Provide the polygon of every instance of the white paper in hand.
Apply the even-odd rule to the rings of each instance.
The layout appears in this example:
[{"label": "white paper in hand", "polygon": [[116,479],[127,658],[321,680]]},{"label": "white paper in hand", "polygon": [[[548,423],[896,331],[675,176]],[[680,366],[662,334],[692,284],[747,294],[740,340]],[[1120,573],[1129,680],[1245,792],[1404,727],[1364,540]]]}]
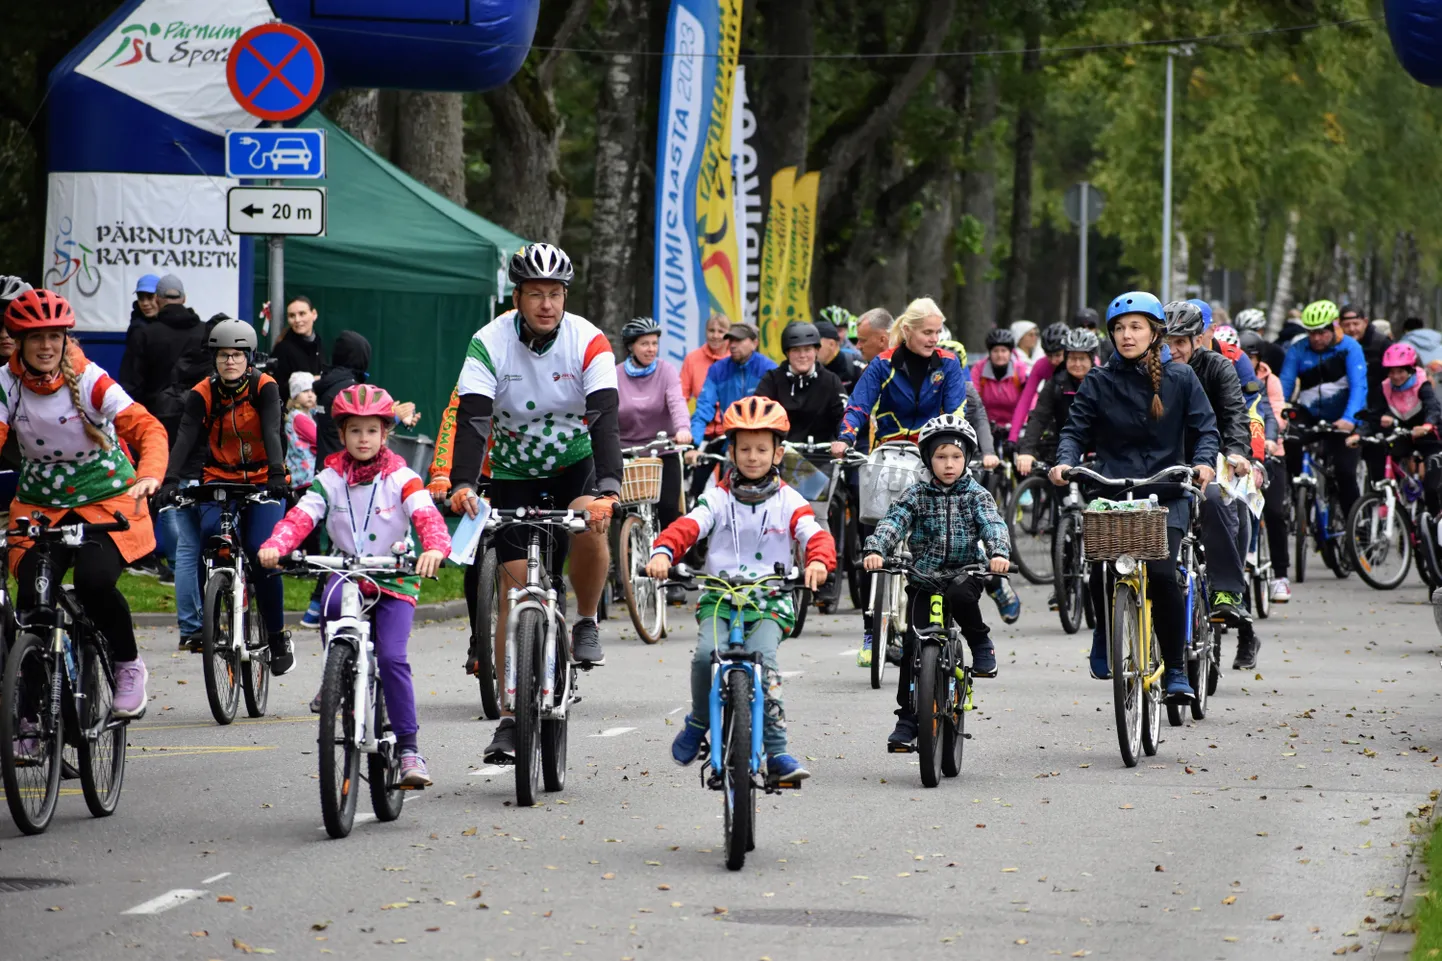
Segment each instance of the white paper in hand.
[{"label": "white paper in hand", "polygon": [[475,517],[463,516],[458,524],[452,539],[452,549],[448,559],[458,564],[470,566],[474,562],[490,511],[489,502],[482,497],[478,502],[478,511]]}]

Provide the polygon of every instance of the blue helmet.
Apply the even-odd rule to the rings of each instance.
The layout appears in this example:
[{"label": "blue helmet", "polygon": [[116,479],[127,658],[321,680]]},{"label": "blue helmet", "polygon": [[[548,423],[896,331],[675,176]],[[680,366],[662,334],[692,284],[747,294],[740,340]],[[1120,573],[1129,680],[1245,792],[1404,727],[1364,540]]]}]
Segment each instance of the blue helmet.
[{"label": "blue helmet", "polygon": [[1211,305],[1205,300],[1198,298],[1191,298],[1187,302],[1196,306],[1201,311],[1202,319],[1202,332],[1204,333],[1211,328],[1213,321],[1213,314]]},{"label": "blue helmet", "polygon": [[1126,314],[1139,313],[1149,316],[1159,324],[1165,324],[1165,313],[1161,301],[1154,295],[1145,291],[1131,291],[1118,296],[1111,303],[1108,309],[1106,319],[1108,329],[1110,330],[1116,318]]}]

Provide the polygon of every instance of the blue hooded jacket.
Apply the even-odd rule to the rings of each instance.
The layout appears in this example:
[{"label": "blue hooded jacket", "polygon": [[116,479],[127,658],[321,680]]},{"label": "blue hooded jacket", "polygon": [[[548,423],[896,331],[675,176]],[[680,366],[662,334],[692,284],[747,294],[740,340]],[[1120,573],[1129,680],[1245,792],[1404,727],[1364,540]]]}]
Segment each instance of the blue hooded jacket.
[{"label": "blue hooded jacket", "polygon": [[727,410],[733,402],[754,394],[763,375],[777,366],[770,358],[756,350],[745,364],[737,365],[729,356],[713,363],[708,371],[691,420],[691,432],[697,443],[703,438],[706,426]]},{"label": "blue hooded jacket", "polygon": [[1307,338],[1300,339],[1289,347],[1279,376],[1284,399],[1290,399],[1295,388],[1300,385],[1295,404],[1325,421],[1347,420],[1355,423],[1357,416],[1367,405],[1367,366],[1364,352],[1359,342],[1342,334],[1333,345],[1320,353],[1312,350]]}]

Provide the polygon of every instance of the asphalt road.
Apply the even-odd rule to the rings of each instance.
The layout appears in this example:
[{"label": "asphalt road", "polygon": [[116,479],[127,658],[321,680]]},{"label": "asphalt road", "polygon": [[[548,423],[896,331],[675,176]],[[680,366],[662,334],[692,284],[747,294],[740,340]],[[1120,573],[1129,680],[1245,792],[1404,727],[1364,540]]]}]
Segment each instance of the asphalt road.
[{"label": "asphalt road", "polygon": [[720,797],[670,761],[667,746],[683,713],[694,621],[673,616],[673,637],[647,648],[612,620],[605,629],[609,663],[585,678],[572,726],[568,788],[534,809],[516,809],[511,774],[481,765],[492,724],[480,721],[475,687],[458,670],[466,644],[460,621],[425,625],[412,639],[422,736],[437,787],[410,796],[397,823],[360,822],[348,840],[328,840],[320,823],[310,699],[321,668],[313,633],[303,636],[301,668],[272,689],[273,716],[220,729],[209,719],[198,657],[172,654],[174,632],[143,633],[153,699],[148,717],[132,728],[131,762],[118,814],[93,821],[71,781],[48,834],[26,839],[0,813],[0,877],[62,879],[66,886],[0,894],[0,958],[214,959],[273,952],[276,958],[482,958],[1037,958],[1314,959],[1351,946],[1370,958],[1405,880],[1413,817],[1441,784],[1442,714],[1437,633],[1416,581],[1388,595],[1320,571],[1261,627],[1266,642],[1256,674],[1228,671],[1207,721],[1170,730],[1155,761],[1125,770],[1118,755],[1109,686],[1087,677],[1084,636],[1065,637],[1037,588],[1023,588],[1023,620],[997,632],[1002,676],[980,682],[961,778],[925,790],[912,757],[884,753],[894,694],[872,690],[853,660],[861,621],[853,614],[817,617],[782,649],[792,746],[814,773],[804,790],[764,799],[755,850],[740,873],[724,870]]}]

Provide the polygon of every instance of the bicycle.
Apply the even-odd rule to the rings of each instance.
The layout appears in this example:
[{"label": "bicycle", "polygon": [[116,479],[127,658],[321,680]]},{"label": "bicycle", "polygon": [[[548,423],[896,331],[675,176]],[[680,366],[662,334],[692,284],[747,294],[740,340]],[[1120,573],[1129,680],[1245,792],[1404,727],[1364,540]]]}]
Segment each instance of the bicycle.
[{"label": "bicycle", "polygon": [[[1077,482],[1072,480],[1064,497],[1057,503],[1053,501],[1058,518],[1053,528],[1051,544],[1054,596],[1062,628],[1068,634],[1076,634],[1084,624],[1089,628],[1094,626],[1095,620],[1090,593],[1087,588],[1088,574],[1085,556],[1083,515],[1086,505]],[[1044,465],[1038,465],[1034,470],[1044,471]]]},{"label": "bicycle", "polygon": [[[1252,532],[1252,549],[1246,559],[1245,569],[1251,588],[1253,613],[1260,619],[1268,619],[1272,610],[1271,587],[1275,569],[1273,564],[1264,511],[1262,515],[1253,517]],[[1270,484],[1270,473],[1265,469],[1261,471],[1262,481],[1261,489],[1265,490]]]},{"label": "bicycle", "polygon": [[526,585],[509,589],[503,704],[516,718],[516,794],[518,806],[532,807],[542,782],[547,793],[563,790],[566,776],[567,732],[570,706],[580,701],[577,684],[578,663],[572,659],[564,606],[564,592],[558,592],[550,581],[549,552],[541,549],[541,530],[548,526],[559,526],[578,534],[587,528],[588,512],[521,507],[503,514],[492,513],[485,523],[492,535],[514,525],[529,528]]},{"label": "bicycle", "polygon": [[[832,459],[830,452],[831,443],[785,442],[785,454],[780,468],[782,479],[806,498],[820,522],[825,523],[837,547],[837,570],[830,575],[814,601],[821,613],[826,614],[839,610],[843,575],[855,599],[861,584],[860,539],[859,528],[851,502],[849,488],[843,481],[846,467],[865,462],[865,456],[850,451],[841,459]],[[800,603],[810,599],[810,592],[804,590],[797,595],[797,625],[790,637],[799,636],[804,619]],[[797,565],[805,566],[798,548]],[[847,566],[854,559],[855,571]],[[826,458],[822,462],[812,458]]]},{"label": "bicycle", "polygon": [[912,683],[909,692],[910,706],[918,726],[917,740],[908,746],[889,742],[890,753],[917,753],[920,759],[921,779],[925,788],[937,787],[941,776],[958,777],[963,761],[964,741],[971,736],[965,732],[965,713],[973,709],[973,668],[965,663],[965,646],[959,626],[950,623],[944,595],[949,582],[959,576],[994,576],[986,564],[967,565],[942,577],[922,573],[910,565],[909,560],[897,557],[886,560],[882,569],[900,574],[928,593],[928,623],[923,627],[913,625]]},{"label": "bicycle", "polygon": [[[860,472],[860,521],[873,525],[883,519],[891,502],[923,476],[923,464],[919,448],[909,441],[889,441],[878,446],[868,457]],[[870,588],[863,616],[872,638],[872,655],[870,669],[871,688],[881,689],[887,660],[899,659],[908,618],[904,595],[904,578],[895,574],[874,573],[870,577]]]},{"label": "bicycle", "polygon": [[64,747],[76,748],[83,796],[92,817],[110,817],[118,806],[124,779],[128,723],[141,718],[114,718],[112,711],[116,680],[108,642],[83,611],[72,586],[62,584],[51,555],[53,547],[79,548],[87,535],[129,530],[129,521],[117,511],[114,522],[55,525],[38,512],[27,520],[22,519],[5,536],[30,539],[39,555],[35,578],[36,606],[17,617],[18,637],[6,660],[0,696],[0,765],[7,803],[17,826],[28,836],[45,832],[52,819],[59,799]]},{"label": "bicycle", "polygon": [[498,720],[501,716],[500,680],[496,671],[493,645],[498,614],[501,588],[498,575],[500,570],[497,552],[492,540],[483,532],[482,542],[478,547],[478,558],[476,610],[473,619],[474,626],[466,667],[474,667],[482,703],[482,715],[489,720]]},{"label": "bicycle", "polygon": [[[1148,594],[1148,561],[1168,556],[1165,509],[1155,508],[1149,510],[1087,511],[1083,517],[1093,529],[1085,537],[1088,563],[1102,564],[1105,591],[1112,599],[1107,615],[1108,652],[1120,752],[1126,767],[1135,767],[1142,755],[1154,756],[1160,743],[1161,677],[1165,668],[1158,653]],[[1191,467],[1169,467],[1148,478],[1107,478],[1085,467],[1072,467],[1065,479],[1080,477],[1116,489],[1127,489],[1128,503],[1134,488],[1192,476]],[[1193,497],[1195,488],[1184,479],[1179,486]]]},{"label": "bicycle", "polygon": [[1033,584],[1051,584],[1056,576],[1054,541],[1061,522],[1055,490],[1038,466],[1034,466],[1031,474],[1020,481],[1013,489],[1009,503],[998,502],[998,508],[1004,510],[1011,539],[1013,559],[1022,575]]},{"label": "bicycle", "polygon": [[619,522],[611,536],[615,561],[613,571],[633,626],[646,644],[658,644],[667,634],[667,602],[661,584],[648,576],[645,571],[652,545],[661,530],[657,508],[661,490],[662,457],[679,456],[690,447],[672,444],[666,432],[660,432],[652,443],[622,450],[625,461],[622,489],[617,516]]},{"label": "bicycle", "polygon": [[[318,741],[320,798],[324,827],[331,838],[347,837],[353,826],[361,779],[367,781],[373,809],[379,822],[395,821],[402,811],[405,791],[424,789],[401,785],[400,755],[390,723],[373,640],[371,611],[375,602],[364,598],[359,581],[375,582],[373,575],[414,574],[414,556],[407,554],[404,542],[397,542],[390,555],[308,555],[296,552],[283,560],[285,572],[307,576],[323,573],[340,576],[340,617],[326,620],[324,636],[326,654],[320,696]],[[366,772],[361,772],[361,756],[366,755]]]},{"label": "bicycle", "polygon": [[728,869],[735,871],[742,869],[747,852],[755,849],[756,789],[760,788],[767,794],[801,788],[801,781],[781,781],[766,774],[766,757],[763,745],[764,707],[764,671],[760,652],[745,652],[745,609],[758,607],[750,593],[776,581],[771,593],[791,593],[802,579],[799,569],[786,570],[778,563],[776,572],[750,581],[731,581],[693,570],[684,564],[673,565],[667,584],[691,590],[701,586],[719,592],[731,612],[726,650],[713,650],[708,732],[701,749],[706,761],[699,772],[703,786],[723,792],[725,858]]},{"label": "bicycle", "polygon": [[[1205,552],[1200,536],[1200,513],[1196,508],[1198,498],[1192,493],[1193,508],[1190,513],[1191,522],[1181,540],[1177,568],[1184,592],[1185,615],[1188,634],[1184,649],[1188,680],[1196,693],[1189,706],[1193,720],[1205,720],[1209,697],[1216,692],[1220,679],[1221,641],[1227,630],[1225,620],[1211,612],[1209,582],[1206,575]],[[1166,703],[1169,724],[1175,728],[1183,723],[1182,704]]]},{"label": "bicycle", "polygon": [[267,710],[270,679],[270,649],[265,638],[254,584],[261,575],[244,550],[241,526],[241,511],[246,504],[276,503],[263,491],[250,484],[212,483],[176,491],[175,506],[165,510],[188,508],[207,502],[219,504],[219,532],[208,539],[201,558],[204,574],[202,652],[207,698],[214,720],[223,727],[235,719],[242,688],[248,717],[262,717]]},{"label": "bicycle", "polygon": [[1419,574],[1429,590],[1442,584],[1438,573],[1435,544],[1436,519],[1424,508],[1422,483],[1413,470],[1392,456],[1390,447],[1398,441],[1411,440],[1410,430],[1395,427],[1383,435],[1361,437],[1361,442],[1386,447],[1383,479],[1371,483],[1371,489],[1357,500],[1346,520],[1347,549],[1360,578],[1376,590],[1391,590],[1403,583],[1415,559]]},{"label": "bicycle", "polygon": [[1319,458],[1314,457],[1310,449],[1313,444],[1330,435],[1345,433],[1329,424],[1305,425],[1296,423],[1298,415],[1296,408],[1290,408],[1284,413],[1292,422],[1290,433],[1301,441],[1301,472],[1293,478],[1294,576],[1298,583],[1304,582],[1307,562],[1307,539],[1309,531],[1316,548],[1328,568],[1340,579],[1350,575],[1350,559],[1345,548],[1346,520],[1326,472],[1318,467]]}]

